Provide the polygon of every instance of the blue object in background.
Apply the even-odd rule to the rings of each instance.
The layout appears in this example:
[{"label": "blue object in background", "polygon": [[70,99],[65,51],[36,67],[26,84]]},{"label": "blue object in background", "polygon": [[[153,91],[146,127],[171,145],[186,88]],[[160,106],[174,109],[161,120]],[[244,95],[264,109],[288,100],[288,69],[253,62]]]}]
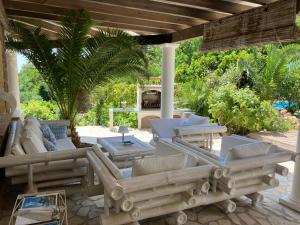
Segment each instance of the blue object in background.
[{"label": "blue object in background", "polygon": [[275,108],[280,109],[284,109],[290,106],[295,106],[295,103],[290,103],[286,101],[282,102],[277,102],[272,104]]}]

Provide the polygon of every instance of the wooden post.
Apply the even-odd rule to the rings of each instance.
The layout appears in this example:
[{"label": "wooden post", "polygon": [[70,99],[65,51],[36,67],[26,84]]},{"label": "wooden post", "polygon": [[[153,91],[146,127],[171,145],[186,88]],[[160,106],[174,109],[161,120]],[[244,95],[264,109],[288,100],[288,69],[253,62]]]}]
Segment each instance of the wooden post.
[{"label": "wooden post", "polygon": [[33,193],[34,191],[33,176],[33,168],[32,164],[28,164],[28,191],[29,193]]},{"label": "wooden post", "polygon": [[178,211],[178,212],[171,214],[168,218],[167,216],[166,222],[167,220],[168,225],[182,225],[186,223],[187,221],[187,216],[183,211]]}]

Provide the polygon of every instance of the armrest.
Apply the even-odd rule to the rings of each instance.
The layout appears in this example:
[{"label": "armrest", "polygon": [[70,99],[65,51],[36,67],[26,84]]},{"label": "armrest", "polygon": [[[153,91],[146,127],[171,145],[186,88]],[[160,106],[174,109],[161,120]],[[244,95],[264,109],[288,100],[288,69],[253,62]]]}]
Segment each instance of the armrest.
[{"label": "armrest", "polygon": [[44,163],[54,161],[69,159],[73,159],[82,158],[86,157],[86,154],[87,150],[92,149],[89,147],[87,148],[82,148],[74,150],[69,150],[50,152],[23,155],[19,156],[10,156],[0,157],[0,168],[15,167],[13,166],[25,165],[34,164],[44,162]]},{"label": "armrest", "polygon": [[41,123],[39,124],[57,125],[55,124],[60,125],[70,126],[70,121],[68,120],[44,120],[39,122]]}]

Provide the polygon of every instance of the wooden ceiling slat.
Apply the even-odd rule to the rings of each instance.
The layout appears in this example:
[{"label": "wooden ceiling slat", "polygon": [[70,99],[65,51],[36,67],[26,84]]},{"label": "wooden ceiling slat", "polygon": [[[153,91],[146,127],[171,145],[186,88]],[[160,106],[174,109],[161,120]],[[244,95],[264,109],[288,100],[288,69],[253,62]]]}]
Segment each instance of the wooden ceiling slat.
[{"label": "wooden ceiling slat", "polygon": [[203,8],[202,7],[221,12],[233,14],[237,14],[250,9],[254,7],[246,5],[233,2],[228,2],[217,0],[152,0],[150,1],[156,2],[160,2],[170,4],[195,8],[199,7]]},{"label": "wooden ceiling slat", "polygon": [[[41,33],[44,34],[51,40],[57,39],[59,35],[58,34],[57,32],[50,30],[47,29],[42,27],[41,29]],[[33,31],[38,28],[38,26],[22,21],[17,21],[21,23],[22,23],[24,27],[28,29]]]},{"label": "wooden ceiling slat", "polygon": [[[42,6],[46,7],[50,6],[59,7],[67,9],[72,9],[74,10],[83,9],[89,12],[99,13],[100,12],[104,12],[107,14],[114,16],[122,16],[137,19],[143,20],[151,22],[151,21],[155,21],[163,23],[167,23],[190,26],[197,25],[202,23],[207,22],[207,20],[197,19],[184,17],[180,17],[172,15],[165,14],[158,12],[155,13],[146,11],[142,11],[138,9],[125,8],[121,6],[113,5],[101,4],[101,2],[82,0],[72,1],[74,0],[63,0],[65,1],[57,0],[46,0],[48,1],[40,0],[14,0],[14,2],[31,3],[41,4]],[[7,0],[5,2],[13,2]]]},{"label": "wooden ceiling slat", "polygon": [[269,4],[278,0],[243,0],[247,2],[263,5],[268,4]]},{"label": "wooden ceiling slat", "polygon": [[[153,28],[163,29],[166,30],[173,31],[182,29],[187,28],[187,26],[175,24],[171,24],[163,23],[155,21],[148,21],[130,18],[126,17],[111,15],[100,13],[89,12],[89,13],[94,20],[97,20],[107,22],[119,23],[132,25],[143,26]],[[6,8],[7,9],[12,9],[16,10],[33,12],[37,11],[40,13],[52,14],[57,15],[65,15],[68,11],[67,9],[50,6],[46,7],[38,4],[30,3],[23,3],[19,2],[7,1]]]},{"label": "wooden ceiling slat", "polygon": [[36,26],[40,26],[47,29],[48,30],[50,30],[54,32],[59,32],[61,28],[61,25],[57,23],[51,22],[44,20],[28,18],[20,17],[12,17],[13,20],[25,22]]},{"label": "wooden ceiling slat", "polygon": [[121,0],[123,1],[117,0],[92,0],[95,2],[102,4],[115,5],[124,7],[128,8],[137,9],[144,11],[154,12],[158,12],[166,14],[175,15],[179,17],[183,17],[194,18],[202,19],[210,21],[224,17],[228,15],[228,14],[221,13],[208,11],[200,9],[195,9],[187,7],[170,5],[171,4],[166,4],[158,2],[154,3],[152,1],[148,0],[138,0],[140,1],[132,0]]},{"label": "wooden ceiling slat", "polygon": [[101,23],[101,26],[100,24],[99,28],[103,27],[110,28],[117,28],[122,30],[137,31],[145,31],[153,34],[170,33],[170,31],[161,29],[154,28],[142,27],[133,25],[123,24],[113,23],[107,22],[103,22],[105,23]]}]

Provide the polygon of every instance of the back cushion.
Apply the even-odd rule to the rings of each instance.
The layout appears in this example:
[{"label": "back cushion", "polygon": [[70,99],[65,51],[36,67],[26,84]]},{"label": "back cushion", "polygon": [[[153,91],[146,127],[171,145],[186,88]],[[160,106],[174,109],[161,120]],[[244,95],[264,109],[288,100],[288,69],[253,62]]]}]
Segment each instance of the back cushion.
[{"label": "back cushion", "polygon": [[230,135],[232,136],[228,136],[222,137],[221,147],[221,151],[220,155],[221,161],[224,161],[226,156],[227,156],[228,151],[229,151],[234,147],[240,145],[252,143],[254,143],[258,141],[246,138],[241,138],[237,135]]},{"label": "back cushion", "polygon": [[175,127],[182,126],[185,120],[185,119],[176,118],[174,119],[155,119],[149,120],[149,124],[150,126],[153,130],[159,137],[160,138],[171,138],[175,136],[174,129]]},{"label": "back cushion", "polygon": [[184,154],[178,154],[174,155],[159,156],[145,157],[145,158],[133,161],[132,171],[132,175],[135,176],[139,176],[157,173],[161,172],[168,171],[176,170],[184,168],[187,162],[187,156]]},{"label": "back cushion", "polygon": [[234,147],[230,150],[228,152],[225,162],[228,161],[240,159],[251,158],[255,157],[260,156],[266,155],[269,151],[272,145],[268,143],[264,142],[255,142],[257,143],[252,143],[240,145]]},{"label": "back cushion", "polygon": [[209,123],[208,118],[209,117],[205,117],[192,114],[188,119],[188,126],[189,124],[192,125],[200,125],[207,124]]},{"label": "back cushion", "polygon": [[21,139],[21,143],[24,149],[27,154],[33,154],[47,152],[47,150],[44,145],[42,139],[39,138],[34,131],[30,130],[24,130],[24,131],[23,135]]},{"label": "back cushion", "polygon": [[38,137],[42,140],[43,136],[43,134],[40,128],[39,122],[38,124],[35,120],[31,119],[28,119],[25,121],[24,130],[29,130],[34,132],[37,136]]},{"label": "back cushion", "polygon": [[25,153],[21,145],[21,143],[19,143],[12,145],[11,152],[11,153],[16,156],[25,155]]}]

